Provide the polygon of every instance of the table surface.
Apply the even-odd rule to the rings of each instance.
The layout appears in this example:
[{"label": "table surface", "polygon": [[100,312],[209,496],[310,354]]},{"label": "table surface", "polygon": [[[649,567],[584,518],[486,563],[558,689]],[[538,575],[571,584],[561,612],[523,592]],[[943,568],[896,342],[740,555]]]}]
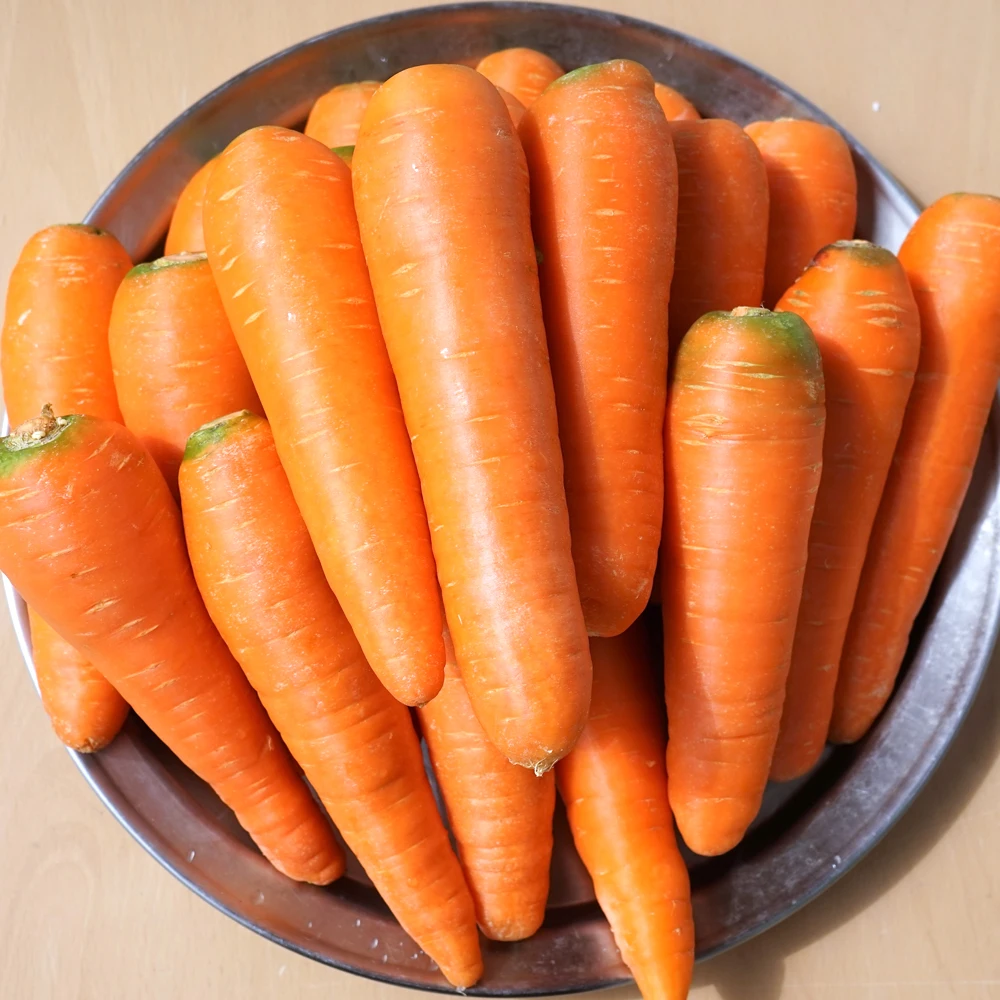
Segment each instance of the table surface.
[{"label": "table surface", "polygon": [[[53,736],[21,662],[9,622],[2,620],[0,635],[0,997],[22,1000],[89,998],[243,998],[334,996],[348,1000],[390,1000],[404,991],[332,971],[259,938],[202,902],[144,853],[102,807]],[[341,0],[227,0],[171,0],[170,4],[109,0],[0,0],[0,279],[3,283],[25,238],[46,224],[79,218],[136,150],[191,102],[244,67],[289,44],[354,19],[361,7]],[[699,1000],[931,1000],[1000,998],[1000,854],[994,845],[1000,812],[1000,670],[994,669],[948,758],[908,815],[864,862],[804,911],[750,944],[698,967],[693,994]],[[815,101],[865,143],[924,203],[950,190],[1000,190],[1000,1],[964,0],[957,19],[951,5],[891,0],[681,2],[677,0],[606,0],[605,7],[660,22],[707,40],[765,69]],[[389,0],[369,0],[364,13],[374,15],[406,6]],[[637,998],[635,988],[623,988],[608,999]]]}]

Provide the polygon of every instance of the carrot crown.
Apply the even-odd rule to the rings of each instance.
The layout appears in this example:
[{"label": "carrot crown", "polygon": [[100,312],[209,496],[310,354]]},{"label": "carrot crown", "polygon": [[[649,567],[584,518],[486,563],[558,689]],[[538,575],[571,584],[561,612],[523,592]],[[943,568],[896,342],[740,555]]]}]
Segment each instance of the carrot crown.
[{"label": "carrot crown", "polygon": [[257,423],[264,419],[259,416],[245,409],[224,416],[203,425],[191,434],[187,441],[182,461],[189,461],[195,459],[207,449],[221,442],[240,426]]},{"label": "carrot crown", "polygon": [[18,426],[7,436],[0,439],[0,477],[6,476],[36,454],[38,450],[58,440],[66,430],[81,419],[78,415],[55,417],[51,407],[47,403],[39,417],[32,418]]},{"label": "carrot crown", "polygon": [[183,252],[159,258],[155,260],[138,264],[131,269],[126,276],[126,280],[148,274],[155,273],[163,269],[200,263],[207,260],[207,254],[203,252]]}]

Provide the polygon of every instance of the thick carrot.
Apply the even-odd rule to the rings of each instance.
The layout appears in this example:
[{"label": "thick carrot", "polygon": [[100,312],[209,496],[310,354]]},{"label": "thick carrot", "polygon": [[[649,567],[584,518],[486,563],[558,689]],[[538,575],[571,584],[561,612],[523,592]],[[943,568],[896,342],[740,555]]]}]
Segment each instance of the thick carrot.
[{"label": "thick carrot", "polygon": [[230,327],[205,253],[168,256],[133,268],[117,290],[109,328],[109,341],[116,388],[125,423],[151,453],[172,489],[176,488],[177,474],[188,436],[203,423],[239,409],[261,412],[260,403]]},{"label": "thick carrot", "polygon": [[215,162],[214,157],[197,170],[182,191],[174,210],[166,238],[164,252],[167,256],[187,252],[201,252],[205,250],[205,242],[203,228],[203,205],[209,177]]},{"label": "thick carrot", "polygon": [[648,647],[640,624],[619,637],[591,639],[595,683],[590,718],[577,746],[555,769],[577,851],[591,875],[597,899],[610,924],[615,941],[645,1000],[682,1000],[687,996],[694,961],[694,934],[688,873],[676,842],[668,794],[668,780],[664,760],[666,740],[662,708],[652,682]]},{"label": "thick carrot", "polygon": [[207,192],[205,219],[208,255],[231,325],[272,427],[281,460],[327,576],[375,672],[395,697],[409,705],[427,703],[441,687],[445,657],[439,591],[420,487],[396,385],[380,329],[353,206],[350,170],[342,159],[311,138],[271,126],[252,129],[234,141],[220,157]]},{"label": "thick carrot", "polygon": [[700,119],[701,115],[693,104],[677,90],[660,82],[655,82],[654,94],[666,117],[670,121],[687,121]]},{"label": "thick carrot", "polygon": [[123,247],[112,235],[86,225],[69,224],[49,227],[34,235],[26,244],[10,276],[0,351],[4,400],[12,427],[36,415],[47,402],[61,411],[79,413],[120,421],[107,342],[108,325],[115,292],[132,263]]},{"label": "thick carrot", "polygon": [[680,344],[666,420],[667,475],[663,554],[663,612],[666,702],[669,724],[667,767],[671,782],[670,799],[682,836],[691,849],[703,855],[718,855],[737,845],[759,809],[777,736],[807,556],[808,535],[822,464],[824,389],[820,354],[807,325],[796,315],[741,307],[731,313],[710,313],[696,322]]},{"label": "thick carrot", "polygon": [[736,123],[721,119],[673,122],[671,129],[677,161],[679,191],[676,260],[670,294],[670,340],[674,351],[689,327],[706,312],[730,310],[739,306],[759,306],[762,300],[768,229],[768,180],[763,161],[753,141]]},{"label": "thick carrot", "polygon": [[853,742],[864,735],[889,698],[907,646],[909,634],[942,557],[967,490],[1000,372],[1000,197],[957,193],[940,199],[921,215],[898,254],[914,293],[922,325],[920,359],[899,442],[872,533],[840,667],[829,739],[838,743]]},{"label": "thick carrot", "polygon": [[515,129],[518,127],[526,111],[525,105],[515,96],[498,85],[497,89],[504,101],[511,116]]},{"label": "thick carrot", "polygon": [[484,57],[475,69],[500,88],[508,92],[527,108],[535,101],[551,82],[563,75],[563,68],[547,55],[531,48],[515,47],[494,52]]},{"label": "thick carrot", "polygon": [[519,129],[529,168],[534,235],[540,251],[539,277],[555,389],[576,575],[589,634],[615,636],[634,622],[649,600],[662,524],[663,460],[662,428],[666,394],[668,305],[677,221],[677,173],[669,126],[653,95],[653,79],[645,68],[626,59],[580,68],[558,79],[528,111]]},{"label": "thick carrot", "polygon": [[475,715],[451,649],[450,637],[445,636],[448,653],[443,690],[419,712],[421,726],[465,875],[474,899],[478,923],[488,938],[503,941],[519,941],[536,933],[544,918],[549,886],[555,783],[552,771],[537,777],[531,770],[511,764],[489,741]]},{"label": "thick carrot", "polygon": [[95,752],[108,745],[118,733],[128,713],[128,705],[98,670],[69,643],[60,636],[33,610],[29,608],[29,615],[33,662],[43,704],[56,734],[63,743],[78,752]]},{"label": "thick carrot", "polygon": [[[111,420],[121,421],[108,348],[108,324],[116,289],[132,264],[126,251],[113,236],[86,225],[53,226],[34,235],[26,244],[10,276],[0,354],[5,405],[12,427],[36,415],[45,403],[62,412],[84,412]],[[128,706],[106,679],[76,650],[53,632],[38,614],[29,608],[32,654],[42,701],[58,737],[78,752],[101,749],[115,737],[128,713]]]},{"label": "thick carrot", "polygon": [[0,442],[0,569],[55,630],[95,664],[160,739],[196,774],[211,785],[273,864],[290,877],[322,885],[342,873],[345,860],[332,832],[255,695],[210,620],[199,595],[186,554],[180,514],[155,463],[131,432],[115,423],[84,416],[52,417],[50,410]]},{"label": "thick carrot", "polygon": [[764,304],[770,308],[799,276],[817,252],[827,244],[852,238],[857,214],[857,180],[850,149],[841,134],[830,126],[805,120],[781,119],[751,123],[745,128],[760,150],[767,170],[770,194],[770,204]]},{"label": "thick carrot", "polygon": [[277,456],[268,422],[244,410],[206,425],[190,437],[180,475],[185,530],[194,573],[209,612],[303,771],[346,841],[403,927],[438,964],[454,986],[472,986],[482,969],[472,900],[436,807],[409,712],[387,692],[372,671],[325,577]]},{"label": "thick carrot", "polygon": [[554,394],[548,361],[529,215],[528,176],[523,151],[502,98],[484,77],[462,66],[421,66],[393,76],[373,98],[356,145],[353,174],[361,234],[420,475],[449,626],[462,675],[478,717],[492,742],[513,762],[545,770],[570,749],[585,722],[590,690],[589,652],[573,567]]},{"label": "thick carrot", "polygon": [[827,418],[823,446],[823,471],[811,526],[808,558],[780,729],[771,770],[772,780],[791,780],[807,772],[816,763],[825,743],[831,716],[839,662],[870,535],[897,442],[920,351],[920,320],[904,270],[893,253],[864,241],[836,243],[819,252],[814,262],[780,300],[777,309],[800,315],[812,329],[822,354],[827,404]]},{"label": "thick carrot", "polygon": [[356,141],[361,121],[372,96],[381,84],[376,81],[367,80],[338,85],[319,97],[312,106],[304,131],[306,135],[331,148],[353,145]]}]

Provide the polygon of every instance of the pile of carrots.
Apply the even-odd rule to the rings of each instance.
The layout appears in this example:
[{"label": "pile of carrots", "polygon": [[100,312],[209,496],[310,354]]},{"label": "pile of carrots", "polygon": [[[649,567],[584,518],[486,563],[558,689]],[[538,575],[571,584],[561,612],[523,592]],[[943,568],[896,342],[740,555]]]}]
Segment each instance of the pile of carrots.
[{"label": "pile of carrots", "polygon": [[[266,125],[244,133],[194,175],[175,209],[163,258],[134,266],[114,236],[85,225],[57,225],[31,237],[10,277],[0,358],[11,434],[0,442],[0,567],[27,601],[39,688],[58,737],[78,751],[97,751],[112,741],[130,708],[224,800],[270,861],[290,878],[327,885],[345,870],[335,826],[406,930],[457,988],[482,976],[479,932],[503,942],[533,935],[545,917],[556,791],[622,955],[647,999],[686,996],[695,952],[689,882],[674,830],[703,856],[735,848],[756,816],[766,782],[805,775],[827,744],[858,741],[888,701],[918,613],[962,504],[1000,372],[1000,198],[962,193],[942,198],[922,214],[898,254],[853,238],[858,190],[850,150],[837,130],[810,121],[703,121],[690,103],[628,59],[564,71],[543,53],[515,48],[488,55],[477,67],[426,64],[379,82],[346,83],[318,99],[303,133]],[[662,604],[663,686],[648,618]],[[422,759],[422,736],[447,815],[440,815]]]}]

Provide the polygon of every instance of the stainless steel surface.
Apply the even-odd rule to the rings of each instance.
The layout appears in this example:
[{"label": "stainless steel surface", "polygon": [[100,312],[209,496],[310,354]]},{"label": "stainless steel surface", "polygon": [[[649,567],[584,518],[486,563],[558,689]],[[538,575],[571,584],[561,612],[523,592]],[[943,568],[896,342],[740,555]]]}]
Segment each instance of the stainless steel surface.
[{"label": "stainless steel surface", "polygon": [[[691,859],[699,957],[714,954],[761,932],[818,894],[865,854],[903,813],[943,754],[964,718],[990,657],[1000,612],[1000,561],[997,551],[1000,423],[994,406],[968,500],[911,647],[909,666],[892,703],[867,739],[857,747],[830,752],[814,774],[796,784],[770,788],[762,815],[742,846],[719,860]],[[544,49],[568,68],[616,56],[633,57],[691,97],[704,114],[744,121],[785,115],[829,121],[817,108],[766,75],[712,48],[654,25],[595,11],[535,4],[472,4],[408,12],[350,26],[300,44],[244,72],[193,106],[144,148],[101,197],[87,219],[116,233],[137,260],[153,252],[163,237],[174,200],[193,170],[248,126],[268,122],[300,124],[314,98],[337,82],[388,75],[411,64],[430,61],[474,62],[489,50],[520,43]],[[186,771],[134,717],[112,746],[96,756],[73,755],[80,770],[111,811],[148,851],[199,895],[245,925],[299,952],[340,968],[404,985],[447,991],[443,978],[400,929],[353,860],[346,878],[326,890],[291,882],[266,863],[211,791]],[[487,974],[471,994],[497,996],[536,995],[608,987],[628,979],[560,815],[549,913],[544,927],[531,941],[505,946],[484,942]],[[860,183],[859,234],[895,249],[918,212],[914,201],[852,140]],[[31,666],[25,607],[4,580],[5,592],[25,660]]]}]

